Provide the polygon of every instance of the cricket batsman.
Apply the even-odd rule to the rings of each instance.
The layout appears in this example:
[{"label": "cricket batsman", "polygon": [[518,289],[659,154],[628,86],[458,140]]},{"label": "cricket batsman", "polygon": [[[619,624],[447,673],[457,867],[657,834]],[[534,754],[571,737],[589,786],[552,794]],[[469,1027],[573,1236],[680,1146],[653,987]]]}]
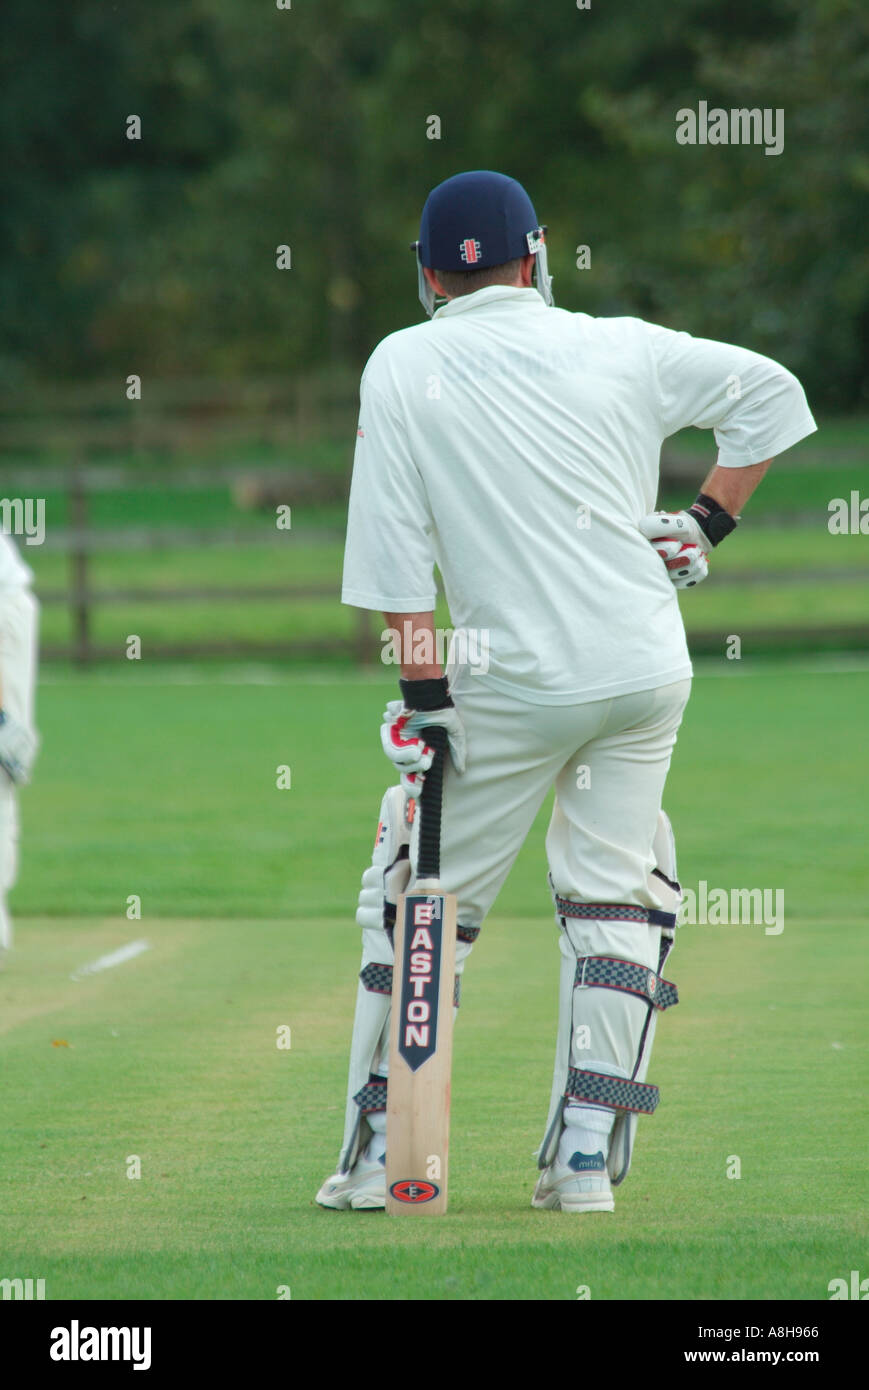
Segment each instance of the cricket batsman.
[{"label": "cricket batsman", "polygon": [[6,897],[16,881],[19,831],[17,788],[28,781],[37,747],[37,737],[34,725],[34,690],[37,654],[38,604],[31,591],[32,572],[22,560],[10,536],[0,529],[0,963],[13,944],[13,930]]},{"label": "cricket batsman", "polygon": [[[458,901],[457,978],[550,787],[556,796],[546,839],[548,879],[559,935],[561,973],[554,1074],[532,1206],[578,1214],[614,1210],[613,1190],[628,1174],[638,1116],[655,1112],[659,1091],[646,1078],[659,1014],[678,1002],[677,989],[663,974],[681,900],[674,841],[661,798],[693,675],[676,591],[704,580],[713,550],[728,538],[773,458],[816,429],[800,384],[787,369],[756,352],[627,317],[596,318],[555,308],[547,266],[545,232],[522,185],[501,173],[474,170],[451,177],[431,191],[423,210],[417,256],[420,297],[430,320],[391,334],[378,345],[364,368],[341,597],[345,603],[381,612],[400,642],[402,699],[389,702],[381,729],[382,745],[400,780],[383,798],[373,860],[363,877],[358,909],[364,948],[352,1042],[344,1140],[337,1170],[316,1194],[320,1205],[341,1209],[384,1208],[388,1037],[395,903],[413,874],[415,847],[408,811],[433,758],[419,730],[439,724],[448,734],[441,835],[441,883]],[[697,497],[676,513],[655,512],[661,444],[686,425],[714,431],[719,454]],[[444,670],[434,628],[435,564],[441,573],[455,637]],[[720,751],[712,746],[698,785],[700,796]]]}]

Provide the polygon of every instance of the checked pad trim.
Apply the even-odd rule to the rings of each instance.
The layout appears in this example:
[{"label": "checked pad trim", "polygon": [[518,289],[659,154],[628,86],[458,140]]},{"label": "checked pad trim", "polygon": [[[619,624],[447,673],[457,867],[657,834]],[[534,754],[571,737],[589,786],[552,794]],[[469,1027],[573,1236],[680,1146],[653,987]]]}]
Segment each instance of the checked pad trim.
[{"label": "checked pad trim", "polygon": [[574,987],[595,986],[614,989],[640,997],[656,1008],[662,1011],[680,1002],[675,984],[666,980],[650,968],[618,958],[589,956],[578,957],[574,983]]},{"label": "checked pad trim", "polygon": [[671,928],[676,927],[676,914],[634,905],[578,902],[556,895],[555,900],[558,915],[564,917],[605,921],[624,921]]},{"label": "checked pad trim", "polygon": [[655,1111],[660,1099],[658,1087],[609,1075],[600,1074],[570,1067],[568,1074],[568,1083],[564,1094],[566,1099],[583,1101],[595,1105],[601,1105],[617,1109],[651,1114]]},{"label": "checked pad trim", "polygon": [[[393,966],[369,962],[360,972],[359,977],[366,990],[384,995],[392,995]],[[454,1007],[458,1008],[460,1004],[461,984],[461,978],[457,973],[455,977],[453,1001]]]},{"label": "checked pad trim", "polygon": [[371,992],[382,994],[391,994],[393,969],[392,965],[369,962],[360,972],[359,977],[365,989]]},{"label": "checked pad trim", "polygon": [[387,1103],[387,1083],[384,1079],[367,1083],[352,1097],[359,1107],[362,1114],[385,1110]]}]

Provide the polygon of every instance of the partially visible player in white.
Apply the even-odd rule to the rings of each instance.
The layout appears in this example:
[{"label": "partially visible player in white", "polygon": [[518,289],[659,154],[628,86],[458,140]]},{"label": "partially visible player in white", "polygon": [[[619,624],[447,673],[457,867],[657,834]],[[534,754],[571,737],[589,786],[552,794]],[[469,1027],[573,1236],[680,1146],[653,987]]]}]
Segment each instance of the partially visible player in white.
[{"label": "partially visible player in white", "polygon": [[32,571],[22,560],[11,537],[0,531],[0,963],[13,944],[13,929],[8,904],[8,895],[17,878],[19,827],[17,788],[29,781],[38,741],[34,723],[34,709],[38,630],[38,604],[32,592]]},{"label": "partially visible player in white", "polygon": [[[382,731],[383,745],[406,789],[418,787],[432,756],[417,735],[427,724],[446,724],[453,758],[445,769],[441,857],[442,888],[458,896],[458,975],[549,789],[557,793],[545,847],[562,957],[555,1067],[534,1206],[575,1212],[612,1211],[613,1189],[628,1172],[638,1114],[654,1111],[659,1093],[645,1081],[658,1014],[678,997],[662,974],[680,901],[674,840],[661,800],[692,673],[676,591],[705,579],[709,554],[730,532],[773,457],[816,429],[801,386],[790,372],[766,356],[630,318],[595,318],[553,307],[543,233],[525,190],[503,175],[481,170],[449,179],[428,195],[418,247],[420,296],[432,320],[394,333],[380,343],[364,368],[342,590],[345,603],[384,612],[387,628],[411,633],[402,653],[401,702],[389,702]],[[396,787],[384,798],[376,848],[359,900],[363,955],[351,1053],[344,1140],[337,1172],[320,1188],[318,1203],[338,1209],[383,1207],[387,1037],[394,901],[411,874],[414,850]],[[662,440],[688,425],[714,430],[719,455],[694,504],[675,514],[655,513]],[[474,636],[445,676],[432,638],[436,563],[441,572],[453,627]],[[718,748],[693,771],[701,802],[711,784]],[[521,1008],[521,981],[504,1008]],[[475,670],[471,654],[486,648],[487,662]],[[509,1087],[504,1099],[504,1131],[510,1124]]]}]

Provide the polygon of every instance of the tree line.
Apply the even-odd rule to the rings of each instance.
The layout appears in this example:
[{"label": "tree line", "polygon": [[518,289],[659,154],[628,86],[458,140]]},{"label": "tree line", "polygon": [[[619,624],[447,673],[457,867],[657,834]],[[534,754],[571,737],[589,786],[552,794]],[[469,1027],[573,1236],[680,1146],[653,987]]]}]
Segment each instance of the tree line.
[{"label": "tree line", "polygon": [[108,6],[101,0],[43,6],[7,0],[0,105],[8,177],[0,217],[0,388],[8,397],[22,382],[134,372],[162,376],[198,372],[233,376],[362,362],[380,337],[420,318],[411,251],[425,195],[435,183],[464,168],[497,168],[522,180],[547,226],[557,303],[594,314],[631,314],[765,351],[799,373],[815,406],[849,410],[866,403],[869,344],[869,264],[865,234],[869,169],[866,90],[869,11],[854,0],[760,0],[585,3],[568,0],[448,0],[410,5],[380,0],[167,0],[146,6]]}]

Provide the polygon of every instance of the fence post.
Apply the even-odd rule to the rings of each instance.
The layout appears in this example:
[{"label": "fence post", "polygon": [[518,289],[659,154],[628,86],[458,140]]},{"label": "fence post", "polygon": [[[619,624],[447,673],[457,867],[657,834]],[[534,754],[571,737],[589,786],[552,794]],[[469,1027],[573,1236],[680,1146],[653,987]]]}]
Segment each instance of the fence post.
[{"label": "fence post", "polygon": [[85,476],[80,459],[76,459],[71,468],[69,492],[69,514],[73,534],[70,552],[70,590],[73,648],[73,658],[76,663],[83,666],[88,665],[91,659],[89,622],[88,561],[87,539],[85,533],[88,516]]}]

